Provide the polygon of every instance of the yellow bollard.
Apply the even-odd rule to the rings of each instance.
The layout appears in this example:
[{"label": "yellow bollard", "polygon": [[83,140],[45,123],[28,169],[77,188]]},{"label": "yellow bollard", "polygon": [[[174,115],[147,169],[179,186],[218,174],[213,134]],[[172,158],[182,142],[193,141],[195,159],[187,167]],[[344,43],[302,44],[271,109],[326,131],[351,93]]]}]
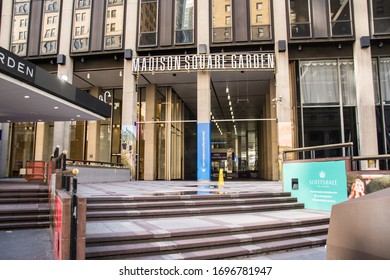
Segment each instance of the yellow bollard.
[{"label": "yellow bollard", "polygon": [[219,170],[218,186],[219,189],[221,187],[224,186],[224,179],[223,170],[221,167]]}]

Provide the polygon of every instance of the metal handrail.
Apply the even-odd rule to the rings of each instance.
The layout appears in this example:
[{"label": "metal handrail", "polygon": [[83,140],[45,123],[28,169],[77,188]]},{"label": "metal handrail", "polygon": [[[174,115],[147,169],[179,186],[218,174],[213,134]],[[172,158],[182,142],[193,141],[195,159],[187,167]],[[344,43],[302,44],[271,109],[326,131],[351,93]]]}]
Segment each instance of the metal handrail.
[{"label": "metal handrail", "polygon": [[306,152],[311,152],[312,158],[315,158],[315,151],[320,150],[327,150],[341,148],[348,148],[349,152],[349,155],[352,161],[352,154],[353,142],[348,142],[346,143],[330,144],[326,145],[316,146],[307,147],[299,148],[294,148],[286,150],[283,151],[283,161],[286,161],[286,157],[287,153]]},{"label": "metal handrail", "polygon": [[84,164],[92,166],[97,165],[109,165],[113,167],[123,167],[124,165],[120,163],[107,162],[99,161],[90,161],[86,160],[72,159],[67,159],[68,164],[70,162],[74,164],[77,162],[82,162]]}]

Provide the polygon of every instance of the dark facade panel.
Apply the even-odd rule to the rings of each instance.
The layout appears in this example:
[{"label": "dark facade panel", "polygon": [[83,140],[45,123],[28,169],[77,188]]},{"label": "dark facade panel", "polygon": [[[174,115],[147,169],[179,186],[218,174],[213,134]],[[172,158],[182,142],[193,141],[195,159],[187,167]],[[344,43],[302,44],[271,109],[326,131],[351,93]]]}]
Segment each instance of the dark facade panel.
[{"label": "dark facade panel", "polygon": [[172,31],[174,27],[174,18],[173,20],[174,15],[173,10],[174,12],[174,4],[173,0],[166,0],[164,1],[160,1],[159,4],[159,16],[160,20],[159,33],[159,38],[160,46],[171,46],[172,44]]},{"label": "dark facade panel", "polygon": [[233,5],[233,9],[234,9],[233,13],[235,18],[234,23],[234,31],[235,41],[239,42],[244,41],[248,41],[248,14],[247,1],[238,0],[234,0]]},{"label": "dark facade panel", "polygon": [[29,19],[30,25],[29,23],[28,48],[28,56],[35,56],[39,55],[39,51],[41,34],[40,35],[41,27],[42,9],[43,1],[39,0],[33,0],[31,4],[31,10]]},{"label": "dark facade panel", "polygon": [[312,18],[313,22],[313,34],[315,38],[327,38],[329,34],[328,32],[327,9],[327,1],[319,0],[313,0],[312,3],[313,14]]},{"label": "dark facade panel", "polygon": [[103,0],[95,0],[93,1],[92,12],[92,18],[90,42],[90,50],[93,51],[101,51],[103,48],[104,25],[105,13],[105,1]]}]

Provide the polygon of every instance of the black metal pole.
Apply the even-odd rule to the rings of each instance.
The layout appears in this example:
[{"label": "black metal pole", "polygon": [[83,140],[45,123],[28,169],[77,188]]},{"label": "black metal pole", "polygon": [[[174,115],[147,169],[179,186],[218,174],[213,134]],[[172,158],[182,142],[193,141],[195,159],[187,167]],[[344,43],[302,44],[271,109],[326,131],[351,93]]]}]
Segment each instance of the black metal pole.
[{"label": "black metal pole", "polygon": [[76,260],[77,258],[77,215],[78,209],[77,188],[77,178],[73,178],[72,183],[72,191],[71,212],[71,222],[70,249],[70,259],[72,260]]}]

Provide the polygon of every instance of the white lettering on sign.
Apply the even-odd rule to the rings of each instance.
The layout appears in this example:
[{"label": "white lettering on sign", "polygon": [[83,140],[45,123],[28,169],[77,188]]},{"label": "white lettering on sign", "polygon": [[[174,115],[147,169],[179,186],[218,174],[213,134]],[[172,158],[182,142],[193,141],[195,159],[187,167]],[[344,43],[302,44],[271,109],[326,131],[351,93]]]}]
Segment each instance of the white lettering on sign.
[{"label": "white lettering on sign", "polygon": [[246,54],[218,54],[202,55],[198,54],[190,55],[143,57],[134,57],[132,61],[132,71],[139,73],[147,73],[176,71],[188,71],[186,72],[202,70],[256,70],[267,69],[271,70],[274,69],[274,53],[248,53]]},{"label": "white lettering on sign", "polygon": [[9,56],[8,56],[2,52],[0,52],[0,62],[5,66],[19,73],[27,76],[31,78],[35,77],[34,76],[34,69],[28,66],[24,63],[21,61],[17,61],[13,58]]}]

